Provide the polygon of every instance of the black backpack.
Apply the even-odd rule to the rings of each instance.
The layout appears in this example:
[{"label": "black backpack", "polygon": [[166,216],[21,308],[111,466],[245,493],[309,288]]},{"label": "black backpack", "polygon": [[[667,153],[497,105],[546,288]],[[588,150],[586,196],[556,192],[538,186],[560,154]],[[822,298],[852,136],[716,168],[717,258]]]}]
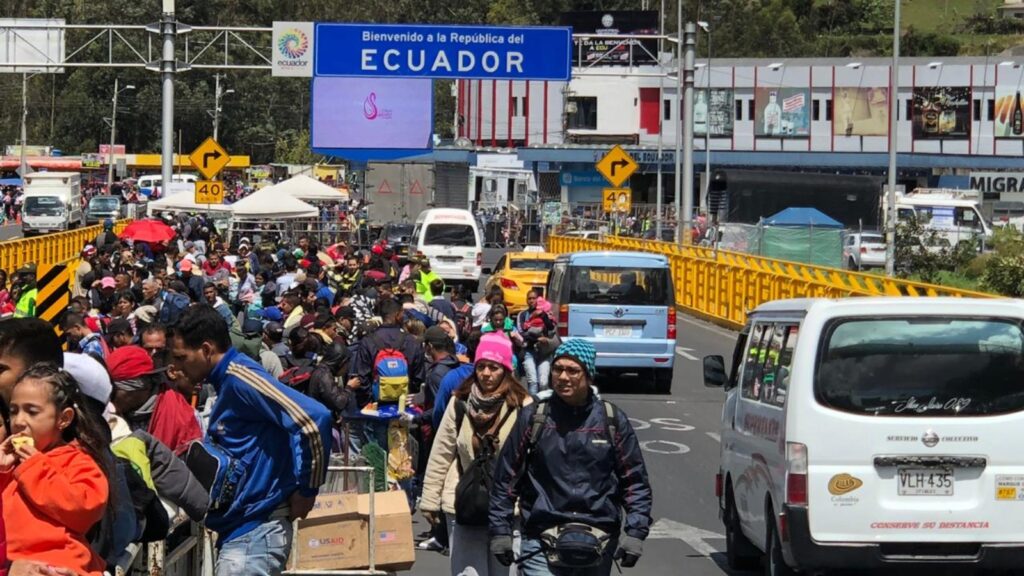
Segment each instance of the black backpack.
[{"label": "black backpack", "polygon": [[[461,476],[455,489],[456,523],[461,526],[487,526],[490,496],[494,476],[495,462],[493,445],[495,440],[492,435],[479,435],[474,430],[473,435],[481,439],[481,447],[468,467],[463,467],[461,459],[457,454],[457,464]],[[456,400],[455,408],[456,422],[456,438],[458,438],[466,411],[465,400]],[[514,410],[508,409],[496,428],[499,433]]]}]

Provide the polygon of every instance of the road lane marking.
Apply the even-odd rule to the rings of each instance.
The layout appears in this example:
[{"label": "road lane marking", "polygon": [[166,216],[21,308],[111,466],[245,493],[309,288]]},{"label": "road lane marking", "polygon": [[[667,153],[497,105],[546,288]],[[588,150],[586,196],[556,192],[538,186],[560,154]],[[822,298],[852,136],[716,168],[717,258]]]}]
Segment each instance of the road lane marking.
[{"label": "road lane marking", "polygon": [[682,314],[678,316],[680,322],[689,324],[706,330],[719,336],[727,338],[734,343],[737,335],[737,332],[723,328],[711,323],[694,319]]},{"label": "road lane marking", "polygon": [[706,432],[707,437],[708,436],[717,442],[721,443],[721,438],[719,434],[718,433],[710,432]]},{"label": "road lane marking", "polygon": [[698,361],[699,358],[689,353],[695,351],[694,349],[677,346],[675,349],[677,354],[688,360],[694,361]]},{"label": "road lane marking", "polygon": [[724,535],[672,520],[661,518],[651,526],[648,538],[653,539],[677,539],[687,544],[699,554],[709,558],[718,551],[715,548],[705,542],[705,540],[716,539],[725,539]]},{"label": "road lane marking", "polygon": [[[639,444],[642,450],[652,453],[668,455],[675,455],[688,453],[691,449],[686,445],[681,443],[662,440],[641,441]],[[654,449],[655,444],[660,447]]]}]

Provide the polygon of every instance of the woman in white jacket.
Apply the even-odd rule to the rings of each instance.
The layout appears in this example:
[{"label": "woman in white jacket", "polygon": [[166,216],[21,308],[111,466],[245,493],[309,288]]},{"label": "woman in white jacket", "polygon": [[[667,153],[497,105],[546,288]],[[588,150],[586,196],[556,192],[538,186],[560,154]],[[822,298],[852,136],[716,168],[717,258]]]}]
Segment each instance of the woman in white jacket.
[{"label": "woman in white jacket", "polygon": [[[513,427],[520,409],[531,401],[529,394],[514,376],[512,360],[513,354],[511,342],[500,334],[490,333],[482,337],[476,351],[473,374],[454,392],[436,434],[425,474],[420,507],[422,513],[432,523],[443,521],[449,522],[452,576],[506,576],[510,569],[503,566],[490,554],[487,525],[487,502],[483,506],[483,517],[468,518],[466,503],[459,511],[460,503],[456,501],[456,490],[463,472],[470,468],[478,454],[491,454],[487,464],[493,467],[496,457]],[[463,523],[456,521],[457,516],[462,516]]]}]

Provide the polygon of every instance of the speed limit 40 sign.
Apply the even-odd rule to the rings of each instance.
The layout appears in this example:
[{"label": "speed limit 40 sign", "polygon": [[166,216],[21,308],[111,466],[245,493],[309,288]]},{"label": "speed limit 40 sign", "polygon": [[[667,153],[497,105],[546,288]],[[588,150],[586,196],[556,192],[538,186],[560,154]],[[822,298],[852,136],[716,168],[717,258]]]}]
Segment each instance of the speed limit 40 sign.
[{"label": "speed limit 40 sign", "polygon": [[195,204],[219,204],[223,203],[224,197],[224,184],[220,181],[211,181],[206,180],[195,182]]}]

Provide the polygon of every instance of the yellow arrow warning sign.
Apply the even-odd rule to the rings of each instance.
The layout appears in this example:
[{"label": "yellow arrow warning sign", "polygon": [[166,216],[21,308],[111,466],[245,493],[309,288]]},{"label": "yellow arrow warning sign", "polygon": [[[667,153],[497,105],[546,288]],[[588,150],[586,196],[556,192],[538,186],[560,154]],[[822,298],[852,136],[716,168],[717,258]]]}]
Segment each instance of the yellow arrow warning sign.
[{"label": "yellow arrow warning sign", "polygon": [[615,146],[595,165],[597,169],[613,187],[618,188],[637,170],[638,165],[634,159],[623,149],[619,146]]}]

